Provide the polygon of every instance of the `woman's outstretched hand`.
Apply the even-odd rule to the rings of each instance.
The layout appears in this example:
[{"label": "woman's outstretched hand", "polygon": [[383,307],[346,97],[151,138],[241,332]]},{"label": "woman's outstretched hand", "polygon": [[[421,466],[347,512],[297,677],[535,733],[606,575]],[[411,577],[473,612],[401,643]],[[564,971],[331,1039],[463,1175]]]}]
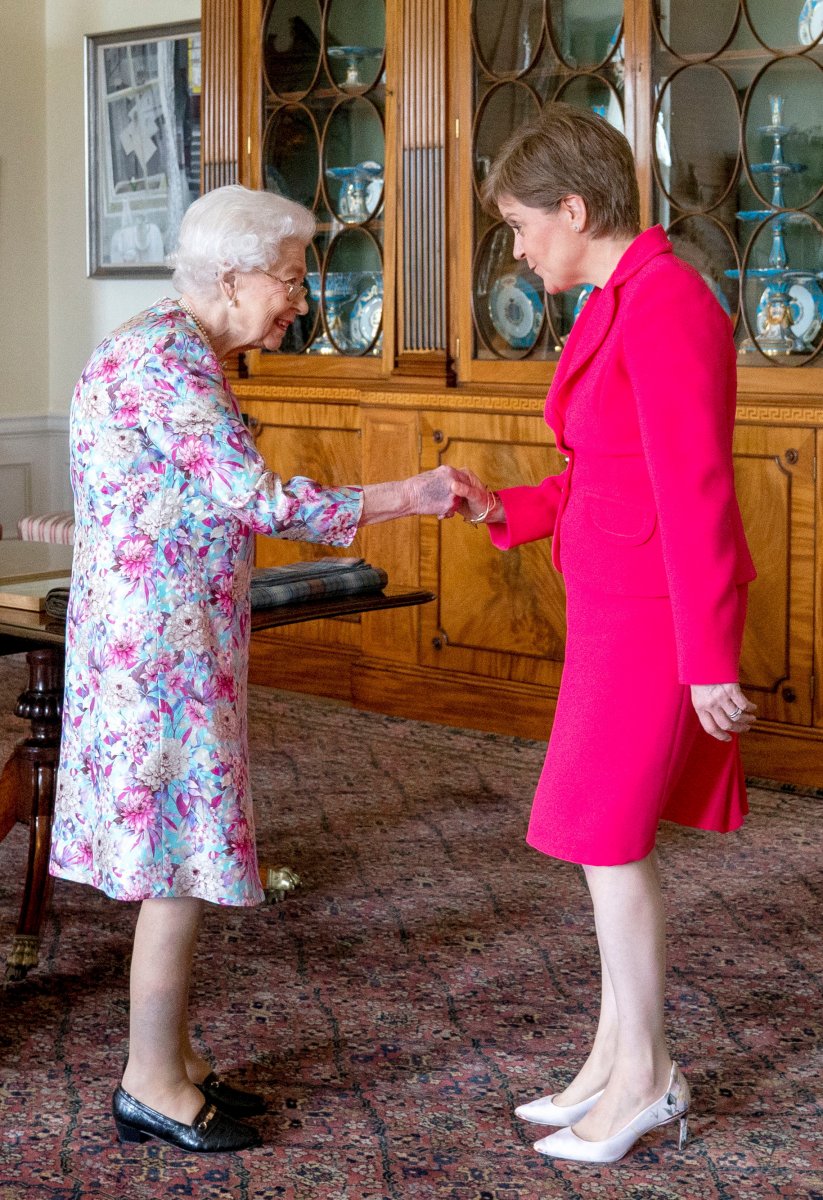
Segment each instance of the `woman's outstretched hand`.
[{"label": "woman's outstretched hand", "polygon": [[722,741],[730,741],[732,733],[740,734],[750,730],[756,719],[756,706],[743,693],[738,683],[731,683],[707,685],[691,685],[691,700],[703,729],[712,736]]},{"label": "woman's outstretched hand", "polygon": [[450,466],[444,465],[400,481],[363,486],[364,503],[360,524],[366,525],[411,515],[432,515],[442,518],[450,517],[460,510],[463,497],[470,486],[461,472]]},{"label": "woman's outstretched hand", "polygon": [[459,510],[466,483],[463,473],[452,467],[444,465],[409,478],[406,482],[410,496],[410,509],[412,513],[420,515],[435,515],[441,518],[450,518]]},{"label": "woman's outstretched hand", "polygon": [[470,469],[465,468],[460,471],[463,478],[463,486],[461,492],[462,500],[458,510],[465,521],[476,523],[488,523],[504,519],[502,506],[499,500],[487,485]]}]

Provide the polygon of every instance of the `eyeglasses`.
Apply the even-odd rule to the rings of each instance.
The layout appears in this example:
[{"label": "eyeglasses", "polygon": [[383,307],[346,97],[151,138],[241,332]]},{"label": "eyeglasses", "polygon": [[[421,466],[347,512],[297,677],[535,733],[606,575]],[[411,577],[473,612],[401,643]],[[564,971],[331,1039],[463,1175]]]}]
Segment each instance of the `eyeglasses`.
[{"label": "eyeglasses", "polygon": [[286,296],[287,302],[292,303],[298,302],[304,298],[307,294],[308,290],[304,284],[294,280],[290,281],[284,280],[270,272],[261,269],[257,269],[259,273],[263,274],[281,284],[286,288]]}]

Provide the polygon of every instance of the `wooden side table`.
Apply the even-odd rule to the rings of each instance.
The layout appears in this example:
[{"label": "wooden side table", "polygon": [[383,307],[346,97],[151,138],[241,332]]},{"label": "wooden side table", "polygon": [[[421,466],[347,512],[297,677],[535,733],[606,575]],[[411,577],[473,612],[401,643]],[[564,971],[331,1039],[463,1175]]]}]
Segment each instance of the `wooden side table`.
[{"label": "wooden side table", "polygon": [[[63,690],[64,651],[61,644],[26,651],[29,673],[28,685],[17,700],[14,714],[28,720],[31,726],[31,734],[17,744],[0,777],[0,833],[3,837],[15,819],[28,819],[30,828],[28,856],[23,895],[17,928],[6,966],[6,980],[20,980],[39,959],[40,932],[51,895],[52,881],[48,868],[56,777],[59,756]],[[9,643],[0,634],[0,653],[10,653],[20,649],[19,645],[7,650]]]}]

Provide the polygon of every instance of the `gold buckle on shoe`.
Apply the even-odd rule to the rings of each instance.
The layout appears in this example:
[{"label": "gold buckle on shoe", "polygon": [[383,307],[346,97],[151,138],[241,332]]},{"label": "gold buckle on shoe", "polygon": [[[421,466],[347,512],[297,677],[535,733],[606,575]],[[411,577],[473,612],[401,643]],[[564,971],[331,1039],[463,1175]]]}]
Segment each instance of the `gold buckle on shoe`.
[{"label": "gold buckle on shoe", "polygon": [[205,1133],[207,1129],[217,1112],[217,1109],[212,1105],[209,1109],[204,1118],[200,1121],[198,1123],[196,1127],[199,1132]]}]

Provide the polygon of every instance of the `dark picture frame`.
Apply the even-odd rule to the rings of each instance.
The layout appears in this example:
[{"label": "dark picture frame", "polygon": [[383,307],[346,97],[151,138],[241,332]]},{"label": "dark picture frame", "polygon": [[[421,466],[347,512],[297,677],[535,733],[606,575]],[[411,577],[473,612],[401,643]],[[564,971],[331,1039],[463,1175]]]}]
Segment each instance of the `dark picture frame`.
[{"label": "dark picture frame", "polygon": [[199,20],[85,36],[86,169],[87,179],[87,272],[90,277],[134,278],[161,278],[170,276],[165,257],[174,249],[183,212],[200,193],[201,38]]}]

